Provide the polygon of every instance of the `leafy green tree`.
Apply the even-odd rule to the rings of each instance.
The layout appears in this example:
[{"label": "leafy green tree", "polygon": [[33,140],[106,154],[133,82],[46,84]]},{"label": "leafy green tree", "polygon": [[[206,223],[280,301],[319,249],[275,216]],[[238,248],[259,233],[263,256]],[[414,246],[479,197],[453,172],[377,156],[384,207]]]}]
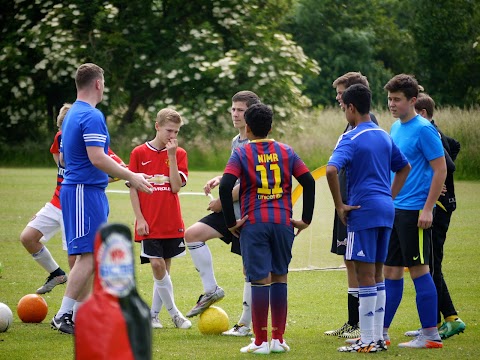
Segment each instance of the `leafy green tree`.
[{"label": "leafy green tree", "polygon": [[[319,74],[316,62],[307,57],[289,35],[278,28],[283,15],[292,3],[288,0],[264,0],[241,2],[234,0],[202,0],[194,1],[162,0],[128,1],[124,0],[90,1],[87,7],[82,0],[17,0],[8,2],[2,10],[2,29],[0,61],[0,118],[1,142],[7,143],[22,137],[31,138],[39,135],[41,129],[53,131],[53,118],[63,102],[75,100],[73,76],[78,65],[85,62],[94,62],[105,68],[106,88],[105,100],[100,106],[118,128],[153,120],[159,108],[173,106],[184,115],[187,124],[181,134],[190,138],[209,132],[219,132],[230,127],[227,112],[231,97],[237,90],[250,89],[258,93],[265,102],[273,105],[278,119],[286,121],[298,109],[310,105],[310,100],[302,94],[304,76]],[[151,122],[145,128],[151,130]]]},{"label": "leafy green tree", "polygon": [[398,68],[400,64],[405,71],[412,71],[414,63],[409,55],[404,52],[405,48],[413,49],[411,36],[405,36],[407,23],[403,28],[396,20],[402,9],[400,2],[391,0],[371,0],[357,1],[335,0],[298,0],[286,25],[286,29],[292,33],[296,42],[303,47],[306,54],[317,61],[322,70],[322,77],[306,77],[307,90],[304,92],[310,97],[315,105],[335,105],[335,96],[331,84],[339,76],[350,71],[359,71],[368,77],[372,89],[374,102],[385,104],[383,86]]},{"label": "leafy green tree", "polygon": [[451,0],[411,0],[412,14],[411,32],[414,38],[418,55],[416,75],[420,82],[440,105],[446,105],[467,106],[480,103],[480,62],[475,43],[480,35],[480,2],[470,0],[461,1]]}]

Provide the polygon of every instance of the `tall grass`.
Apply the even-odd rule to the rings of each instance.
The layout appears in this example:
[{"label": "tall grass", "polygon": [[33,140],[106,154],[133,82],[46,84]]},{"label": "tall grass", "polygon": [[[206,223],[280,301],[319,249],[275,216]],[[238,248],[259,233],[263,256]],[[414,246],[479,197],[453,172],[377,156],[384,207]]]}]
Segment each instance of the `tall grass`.
[{"label": "tall grass", "polygon": [[[314,110],[306,112],[299,117],[298,122],[301,126],[297,129],[293,128],[286,131],[284,135],[280,136],[277,140],[288,143],[293,146],[311,169],[325,164],[332,152],[338,138],[345,128],[347,123],[343,112],[338,108],[330,108],[322,110]],[[461,150],[456,161],[456,179],[471,180],[480,178],[480,133],[478,122],[480,118],[480,109],[441,108],[434,113],[434,121],[445,135],[455,138],[461,145]],[[373,111],[381,127],[389,132],[391,126],[395,120],[387,109],[374,109]]]},{"label": "tall grass", "polygon": [[[279,129],[274,126],[271,136],[278,140],[292,145],[309,167],[313,169],[326,163],[340,135],[346,127],[346,121],[343,112],[338,108],[328,108],[323,110],[313,109],[303,112],[293,121],[291,126]],[[440,129],[447,135],[454,138],[460,142],[462,147],[456,162],[457,167],[456,178],[467,180],[480,179],[480,141],[480,128],[476,123],[480,118],[480,109],[439,108],[436,112],[434,118]],[[219,136],[215,133],[198,135],[195,141],[186,141],[180,132],[179,141],[189,154],[189,168],[197,170],[222,171],[230,153],[230,140],[236,133],[232,127],[230,136]],[[51,140],[42,139],[37,142],[10,147],[0,144],[0,166],[54,166],[48,151]],[[153,136],[152,130],[147,134],[137,126],[129,130],[116,131],[112,126],[111,137],[112,148],[127,162],[131,151],[134,145],[149,139]],[[383,109],[373,109],[381,127],[388,131],[395,120],[387,110]]]}]

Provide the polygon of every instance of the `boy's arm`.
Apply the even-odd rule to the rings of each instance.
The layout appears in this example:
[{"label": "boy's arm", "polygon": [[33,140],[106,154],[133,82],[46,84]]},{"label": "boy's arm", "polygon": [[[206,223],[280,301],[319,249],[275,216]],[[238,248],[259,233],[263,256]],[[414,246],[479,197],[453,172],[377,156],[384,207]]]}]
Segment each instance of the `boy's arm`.
[{"label": "boy's arm", "polygon": [[342,198],[340,190],[340,186],[338,178],[338,171],[336,167],[332,165],[327,165],[326,174],[327,180],[334,202],[337,213],[340,219],[344,225],[347,225],[347,218],[349,211],[357,209],[361,206],[352,206],[344,204]]},{"label": "boy's arm", "polygon": [[150,175],[135,173],[126,168],[122,167],[114,160],[111,157],[104,153],[104,149],[102,147],[94,146],[87,146],[86,148],[89,159],[94,166],[115,178],[123,179],[129,181],[130,185],[143,192],[149,193],[153,193],[153,186],[145,179],[151,178]]},{"label": "boy's arm", "polygon": [[233,201],[232,190],[237,179],[234,175],[230,174],[224,174],[221,180],[219,190],[219,195],[221,203],[226,224],[228,228],[235,226],[236,220],[233,205]]},{"label": "boy's arm", "polygon": [[140,203],[137,190],[133,188],[130,188],[130,198],[132,206],[136,220],[136,228],[137,234],[141,236],[145,236],[149,234],[149,227],[144,217],[142,211],[141,213]]},{"label": "boy's arm", "polygon": [[430,161],[430,165],[432,168],[434,173],[432,179],[427,199],[419,217],[417,226],[423,229],[427,229],[431,227],[433,219],[433,208],[442,191],[443,185],[447,175],[445,156],[440,157]]},{"label": "boy's arm", "polygon": [[178,169],[177,158],[177,153],[178,143],[177,139],[171,139],[166,146],[168,155],[169,163],[169,180],[171,188],[172,193],[178,193],[182,186],[183,182],[180,174]]},{"label": "boy's arm", "polygon": [[232,190],[237,179],[237,177],[231,174],[224,174],[220,183],[219,194],[223,210],[223,212],[226,224],[229,230],[234,236],[239,237],[241,227],[245,222],[248,218],[248,214],[239,220],[236,220],[233,205],[233,201]]},{"label": "boy's arm", "polygon": [[60,154],[58,153],[52,153],[53,158],[57,166],[59,166],[60,156]]},{"label": "boy's arm", "polygon": [[406,180],[411,169],[411,166],[408,162],[407,165],[400,170],[395,173],[394,179],[391,186],[392,199],[395,199],[398,194],[401,190]]},{"label": "boy's arm", "polygon": [[307,172],[297,178],[298,182],[303,188],[303,200],[302,219],[300,220],[290,219],[293,226],[299,231],[294,235],[297,235],[303,230],[307,228],[311,222],[313,215],[315,200],[315,181],[313,177],[310,172]]},{"label": "boy's arm", "polygon": [[302,221],[307,225],[311,223],[313,216],[314,207],[315,203],[315,181],[313,177],[310,172],[307,172],[297,178],[299,183],[303,188],[303,202],[302,217]]}]

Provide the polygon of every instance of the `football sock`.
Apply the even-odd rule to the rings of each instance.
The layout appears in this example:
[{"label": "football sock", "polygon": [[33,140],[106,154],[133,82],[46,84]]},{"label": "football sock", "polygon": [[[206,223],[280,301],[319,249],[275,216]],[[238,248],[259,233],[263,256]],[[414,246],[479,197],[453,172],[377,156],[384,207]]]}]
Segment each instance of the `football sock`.
[{"label": "football sock", "polygon": [[359,320],[359,289],[357,288],[348,288],[348,324],[352,326],[358,326]]},{"label": "football sock", "polygon": [[445,317],[445,322],[452,322],[457,320],[458,319],[458,315],[456,314],[457,315],[453,315]]},{"label": "football sock", "polygon": [[247,327],[251,327],[252,315],[251,308],[252,296],[251,283],[249,282],[245,282],[244,284],[243,301],[243,309],[242,314],[239,320],[238,324],[243,324]]},{"label": "football sock", "polygon": [[285,331],[288,304],[287,299],[287,283],[272,283],[270,287],[270,305],[271,311],[272,333],[272,339],[277,339],[283,344],[283,335]]},{"label": "football sock", "polygon": [[423,335],[430,339],[435,340],[441,340],[438,330],[438,329],[435,325],[434,327],[426,328],[422,328],[422,331]]},{"label": "football sock", "polygon": [[158,316],[158,315],[161,310],[163,303],[160,297],[160,295],[158,289],[159,289],[157,284],[154,278],[153,290],[152,301],[151,312],[151,316],[152,318]]},{"label": "football sock", "polygon": [[50,252],[46,246],[43,246],[41,250],[34,254],[32,254],[32,256],[36,262],[46,270],[49,274],[59,268],[59,266],[53,258]]},{"label": "football sock", "polygon": [[403,295],[404,279],[402,278],[398,280],[385,279],[386,302],[385,306],[384,327],[389,328],[397,310],[399,306]]},{"label": "football sock", "polygon": [[162,280],[154,279],[154,281],[157,285],[157,289],[161,299],[171,317],[175,316],[179,312],[174,302],[173,293],[173,286],[170,277],[167,273]]},{"label": "football sock", "polygon": [[252,317],[253,329],[255,336],[255,343],[258,347],[264,342],[268,341],[267,335],[268,325],[269,301],[270,289],[270,285],[265,285],[252,283]]},{"label": "football sock", "polygon": [[194,242],[190,243],[186,243],[189,250],[194,264],[196,268],[200,275],[203,285],[205,293],[209,293],[214,291],[217,287],[217,283],[214,274],[212,257],[211,253],[207,244],[203,242]]},{"label": "football sock", "polygon": [[377,298],[377,286],[360,286],[359,291],[359,318],[361,337],[361,342],[368,344],[372,342],[374,337],[374,322]]},{"label": "football sock", "polygon": [[83,303],[83,302],[76,301],[73,307],[73,310],[72,321],[75,322],[77,312],[79,308],[80,308]]},{"label": "football sock", "polygon": [[57,318],[60,317],[66,313],[72,312],[76,302],[76,300],[68,297],[64,296],[62,300],[62,303],[60,308],[56,316]]},{"label": "football sock", "polygon": [[437,295],[436,288],[430,273],[428,273],[412,280],[414,284],[416,291],[416,299],[417,309],[422,327],[423,329],[428,328],[436,327],[437,321]]},{"label": "football sock", "polygon": [[49,274],[52,276],[58,276],[65,275],[65,273],[60,267],[58,268]]},{"label": "football sock", "polygon": [[386,294],[385,293],[385,282],[381,282],[376,284],[377,288],[377,297],[375,309],[374,326],[374,341],[383,340],[383,330],[385,311]]}]

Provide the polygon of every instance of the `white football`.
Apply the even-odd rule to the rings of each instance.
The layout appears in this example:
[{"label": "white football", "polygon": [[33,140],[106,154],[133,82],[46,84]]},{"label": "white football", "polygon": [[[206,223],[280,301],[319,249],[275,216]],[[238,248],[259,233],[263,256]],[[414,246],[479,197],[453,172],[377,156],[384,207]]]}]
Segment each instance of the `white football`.
[{"label": "white football", "polygon": [[5,332],[9,328],[13,321],[13,315],[11,310],[6,304],[2,303],[0,303],[0,332]]}]

